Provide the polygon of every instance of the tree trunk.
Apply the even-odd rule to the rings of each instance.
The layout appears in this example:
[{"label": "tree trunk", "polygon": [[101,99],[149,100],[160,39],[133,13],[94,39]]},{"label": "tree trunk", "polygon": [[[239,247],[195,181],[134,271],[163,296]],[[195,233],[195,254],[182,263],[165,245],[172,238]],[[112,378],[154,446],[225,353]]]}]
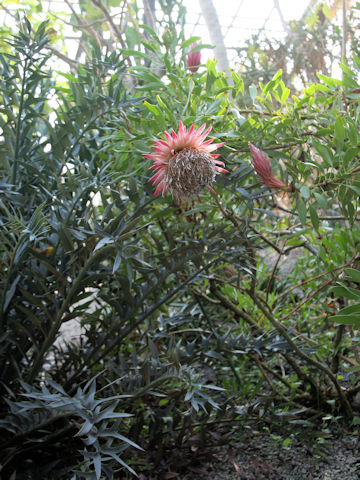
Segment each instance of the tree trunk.
[{"label": "tree trunk", "polygon": [[229,79],[229,83],[233,84],[232,83],[232,79],[229,67],[228,59],[220,24],[217,13],[212,0],[199,0],[199,1],[203,16],[207,25],[211,41],[211,42],[215,47],[215,59],[217,63],[219,70],[225,72]]}]

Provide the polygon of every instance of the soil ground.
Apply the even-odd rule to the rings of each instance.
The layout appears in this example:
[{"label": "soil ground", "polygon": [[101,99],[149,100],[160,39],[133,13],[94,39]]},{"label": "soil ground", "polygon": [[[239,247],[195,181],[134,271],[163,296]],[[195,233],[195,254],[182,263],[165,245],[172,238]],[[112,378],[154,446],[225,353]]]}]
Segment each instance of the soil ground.
[{"label": "soil ground", "polygon": [[214,453],[209,460],[201,464],[196,472],[186,474],[172,478],[186,480],[201,480],[205,479],[218,480],[360,480],[360,441],[358,435],[354,434],[331,440],[327,447],[327,453],[325,457],[320,457],[311,453],[305,446],[293,445],[289,449],[285,449],[268,437],[253,438],[249,443],[240,443],[235,445],[230,449],[224,449]]}]

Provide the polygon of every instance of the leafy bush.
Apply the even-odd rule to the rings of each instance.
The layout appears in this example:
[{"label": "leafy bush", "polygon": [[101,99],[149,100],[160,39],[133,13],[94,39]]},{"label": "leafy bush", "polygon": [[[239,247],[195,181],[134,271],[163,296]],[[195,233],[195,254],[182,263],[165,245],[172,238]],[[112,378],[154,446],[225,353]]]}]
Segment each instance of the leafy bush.
[{"label": "leafy bush", "polygon": [[[171,27],[161,38],[148,26],[127,31],[129,45],[117,52],[105,50],[89,40],[90,60],[70,73],[55,76],[47,67],[50,56],[46,22],[34,29],[26,18],[6,53],[1,56],[1,162],[0,237],[1,333],[0,368],[1,410],[1,464],[4,475],[20,478],[110,478],[142,471],[161,472],[190,466],[196,449],[218,437],[220,429],[256,418],[303,433],[312,430],[317,420],[353,419],[351,401],[359,390],[356,328],[359,324],[359,253],[358,203],[359,187],[357,108],[359,60],[354,53],[352,66],[342,63],[343,81],[319,75],[320,82],[308,85],[301,96],[291,97],[280,70],[267,83],[245,89],[242,79],[234,70],[232,86],[211,60],[196,73],[186,70],[186,55],[195,38],[188,39]],[[199,200],[181,205],[169,196],[158,200],[148,182],[150,162],[142,156],[150,153],[152,140],[171,128],[177,130],[179,121],[198,127],[204,123],[213,126],[213,136],[227,144],[219,151],[229,173],[217,176],[216,196],[206,191]],[[254,177],[248,142],[258,147],[262,163],[272,161],[275,178],[282,178],[280,189],[268,189],[265,176]],[[83,333],[77,343],[58,343],[61,327],[74,318],[81,322]],[[292,270],[286,258],[298,254]],[[174,25],[169,9],[168,26]]]}]

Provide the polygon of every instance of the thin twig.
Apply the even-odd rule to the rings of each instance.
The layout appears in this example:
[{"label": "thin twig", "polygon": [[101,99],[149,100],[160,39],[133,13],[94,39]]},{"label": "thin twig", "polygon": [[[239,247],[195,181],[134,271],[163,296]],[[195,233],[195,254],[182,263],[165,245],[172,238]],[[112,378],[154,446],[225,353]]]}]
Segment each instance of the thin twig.
[{"label": "thin twig", "polygon": [[[348,219],[344,216],[342,215],[338,215],[336,216],[319,216],[319,220],[333,221],[340,220],[344,220]],[[283,211],[292,215],[298,215],[298,213],[294,211],[292,211],[284,207],[278,205],[278,209]],[[294,232],[284,231],[281,232],[273,231],[271,233],[280,235],[284,235],[289,233],[293,233]],[[307,215],[306,218],[311,219],[310,215]],[[360,221],[360,217],[357,217],[356,220]]]},{"label": "thin twig", "polygon": [[270,374],[274,376],[288,388],[291,389],[293,389],[293,385],[289,382],[280,374],[269,367],[266,363],[262,363],[263,368],[267,370]]},{"label": "thin twig", "polygon": [[223,295],[217,287],[214,280],[210,278],[210,290],[213,295],[227,308],[231,310],[238,316],[251,326],[254,331],[259,334],[263,334],[263,331],[248,313],[238,307],[232,302],[228,298],[227,296]]},{"label": "thin twig", "polygon": [[285,20],[285,19],[281,10],[280,5],[278,0],[273,0],[274,2],[275,9],[276,9],[280,18],[281,23],[284,31],[285,31],[288,33],[292,32],[291,31],[289,27],[289,26]]},{"label": "thin twig", "polygon": [[329,378],[332,382],[338,394],[340,402],[347,416],[351,418],[352,416],[352,410],[350,405],[335,376],[331,370],[321,362],[315,360],[310,356],[306,354],[297,346],[288,333],[286,328],[283,323],[278,321],[256,295],[252,295],[249,290],[249,294],[257,306],[263,313],[270,322],[282,336],[297,355],[308,363],[314,366],[318,370],[323,371]]},{"label": "thin twig", "polygon": [[260,362],[258,354],[254,354],[252,357],[262,374],[264,378],[270,387],[273,393],[276,393],[276,388],[275,388],[273,383],[270,378],[265,371],[265,370],[261,362]]},{"label": "thin twig", "polygon": [[14,18],[16,18],[16,15],[11,12],[6,6],[1,3],[0,2],[0,7],[9,15]]},{"label": "thin twig", "polygon": [[69,0],[64,0],[65,2],[71,10],[74,16],[78,23],[78,28],[82,28],[84,29],[96,40],[100,47],[102,46],[102,43],[96,31],[90,26],[83,22],[81,18],[77,13],[73,7]]},{"label": "thin twig", "polygon": [[309,295],[301,302],[297,304],[297,306],[292,309],[288,314],[283,317],[282,317],[281,321],[284,321],[290,317],[297,311],[312,298],[316,295],[322,290],[329,285],[334,282],[334,278],[332,278],[325,282],[319,287]]},{"label": "thin twig", "polygon": [[313,281],[337,271],[345,268],[352,264],[356,259],[356,256],[355,258],[353,257],[350,261],[340,266],[333,269],[333,270],[322,273],[315,276],[302,281],[279,295],[276,299],[276,303],[277,302],[283,297],[287,295],[292,291],[297,288],[299,288],[307,284],[308,283]]},{"label": "thin twig", "polygon": [[261,239],[275,250],[280,254],[282,253],[282,249],[277,246],[277,245],[267,238],[262,235],[256,228],[251,225],[249,225],[248,228],[258,235]]},{"label": "thin twig", "polygon": [[65,24],[70,26],[76,29],[87,29],[99,24],[106,22],[106,18],[101,18],[89,23],[76,24],[65,20],[58,15],[55,14],[51,12],[48,14]]},{"label": "thin twig", "polygon": [[100,9],[103,13],[106,19],[110,25],[111,29],[115,35],[118,39],[121,45],[125,50],[126,46],[126,45],[122,37],[122,33],[119,29],[114,22],[112,17],[106,8],[101,1],[95,0],[91,0],[94,5]]},{"label": "thin twig", "polygon": [[76,70],[79,62],[78,62],[75,60],[71,59],[65,55],[60,52],[56,49],[50,46],[47,46],[48,49],[55,55],[70,66],[72,69]]},{"label": "thin twig", "polygon": [[[299,330],[294,329],[293,331],[296,336],[311,344],[315,346],[319,346],[318,342],[310,338],[298,331]],[[359,363],[339,353],[338,356],[340,359],[352,366],[357,367],[359,366]],[[329,348],[325,345],[320,346],[326,350],[326,352]]]},{"label": "thin twig", "polygon": [[[212,318],[208,315],[205,309],[200,300],[200,297],[199,297],[194,296],[200,308],[202,313],[208,324],[210,329],[212,332],[215,338],[218,339],[218,336],[216,328]],[[227,360],[230,368],[233,372],[237,387],[238,387],[239,390],[241,387],[241,379],[232,361],[231,357],[228,352],[227,353],[224,349],[222,352]]]},{"label": "thin twig", "polygon": [[[290,312],[282,318],[282,322],[288,318],[312,298],[320,291],[328,285],[335,281],[338,276],[338,274],[336,278],[333,274],[339,270],[343,270],[355,262],[356,256],[352,256],[354,257],[348,262],[334,269],[323,274],[319,274],[318,276],[311,278],[313,280],[327,274],[332,275],[331,279],[324,283],[313,292],[301,302]],[[302,284],[308,283],[308,279],[307,281],[301,282],[298,286],[304,285]],[[290,288],[286,293],[287,293],[297,287],[297,286]],[[284,295],[282,293],[276,300],[276,301]]]}]

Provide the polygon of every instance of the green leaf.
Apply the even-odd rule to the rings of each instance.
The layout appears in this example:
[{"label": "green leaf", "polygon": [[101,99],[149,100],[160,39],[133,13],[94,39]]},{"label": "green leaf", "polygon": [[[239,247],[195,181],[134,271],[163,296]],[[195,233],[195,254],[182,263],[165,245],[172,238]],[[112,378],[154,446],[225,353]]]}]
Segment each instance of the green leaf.
[{"label": "green leaf", "polygon": [[7,309],[15,293],[17,284],[21,278],[19,274],[12,283],[8,289],[6,293],[5,300],[3,307],[3,311],[4,313]]},{"label": "green leaf", "polygon": [[342,284],[342,285],[335,286],[332,290],[335,296],[340,297],[344,297],[355,300],[360,300],[360,291]]},{"label": "green leaf", "polygon": [[303,224],[301,225],[305,225],[306,223],[306,219],[307,211],[305,202],[301,199],[303,198],[299,198],[297,202],[297,209],[300,221]]},{"label": "green leaf", "polygon": [[155,44],[154,44],[151,42],[147,42],[143,41],[142,44],[145,48],[156,54],[158,54],[158,52],[160,49],[159,45]]},{"label": "green leaf", "polygon": [[310,205],[309,210],[311,221],[316,231],[317,230],[319,229],[319,218],[318,216],[316,207],[314,205]]},{"label": "green leaf", "polygon": [[237,92],[241,92],[241,94],[244,94],[244,83],[242,78],[239,74],[232,70],[231,73],[233,79],[234,85],[237,91]]},{"label": "green leaf", "polygon": [[153,105],[146,101],[143,102],[143,103],[146,108],[152,113],[156,116],[159,117],[163,117],[163,115],[160,109],[155,105]]},{"label": "green leaf", "polygon": [[354,416],[352,420],[352,425],[357,426],[359,426],[360,424],[360,417],[358,416]]},{"label": "green leaf", "polygon": [[360,327],[360,313],[359,311],[359,315],[355,316],[351,314],[346,315],[338,314],[330,318],[336,323],[348,325],[353,325],[357,328]]},{"label": "green leaf", "polygon": [[159,43],[161,43],[159,38],[156,33],[152,28],[145,24],[140,24],[139,27],[143,29],[148,33]]},{"label": "green leaf", "polygon": [[358,56],[354,53],[353,52],[353,57],[354,63],[358,71],[360,71],[360,60]]},{"label": "green leaf", "polygon": [[348,67],[345,63],[340,63],[340,66],[344,73],[351,77],[355,76],[355,72]]},{"label": "green leaf", "polygon": [[345,154],[343,163],[347,166],[351,163],[354,158],[359,154],[359,149],[356,147],[352,147],[348,149],[347,150]]},{"label": "green leaf", "polygon": [[134,49],[135,46],[140,44],[141,42],[141,37],[137,30],[137,29],[131,26],[127,26],[125,30],[125,35],[127,43],[127,45],[130,49]]},{"label": "green leaf", "polygon": [[359,141],[358,142],[359,136],[359,132],[357,124],[352,119],[348,119],[348,124],[349,128],[348,129],[348,133],[349,139],[352,145],[353,145],[357,148],[356,146],[358,145]]},{"label": "green leaf", "polygon": [[115,273],[119,268],[121,264],[122,260],[122,256],[120,252],[118,252],[115,259],[113,266],[112,274],[113,273]]},{"label": "green leaf", "polygon": [[314,139],[313,138],[313,143],[312,141],[313,146],[322,158],[324,162],[326,167],[330,167],[333,166],[333,153],[329,146],[325,145]]},{"label": "green leaf", "polygon": [[106,430],[101,432],[100,432],[98,436],[101,437],[110,437],[118,439],[138,449],[143,451],[143,448],[131,440],[126,437],[125,437],[117,432],[114,432],[110,430]]},{"label": "green leaf", "polygon": [[104,237],[98,242],[94,250],[94,252],[98,250],[104,246],[107,245],[112,244],[114,243],[114,239],[110,237]]},{"label": "green leaf", "polygon": [[334,89],[339,88],[337,87],[341,85],[341,80],[339,80],[317,73],[318,78],[324,82],[325,84]]},{"label": "green leaf", "polygon": [[348,306],[340,310],[337,315],[347,315],[356,314],[360,314],[360,303],[356,303],[356,304]]},{"label": "green leaf", "polygon": [[300,192],[305,199],[309,199],[310,197],[310,191],[309,187],[308,187],[304,185],[300,187]]},{"label": "green leaf", "polygon": [[345,271],[346,275],[348,276],[350,280],[354,281],[352,282],[360,283],[360,271],[353,268],[346,268]]},{"label": "green leaf", "polygon": [[149,55],[144,53],[137,50],[129,49],[121,49],[122,54],[125,56],[131,56],[148,59],[149,57]]},{"label": "green leaf", "polygon": [[[276,84],[277,83],[273,80],[269,81],[263,90],[262,93],[265,98],[267,94],[273,90]],[[250,91],[250,94],[253,101],[256,96],[256,94],[254,98],[253,98]],[[250,85],[249,90],[251,87]]]},{"label": "green leaf", "polygon": [[280,100],[282,104],[284,104],[288,98],[290,94],[290,89],[288,88],[283,88]]},{"label": "green leaf", "polygon": [[174,115],[172,111],[159,95],[156,95],[156,98],[160,107],[165,111],[169,120],[173,123],[175,123],[175,119]]},{"label": "green leaf", "polygon": [[314,195],[320,207],[325,210],[328,208],[328,202],[326,198],[323,195],[316,192],[314,192]]},{"label": "green leaf", "polygon": [[254,104],[254,102],[257,96],[257,91],[256,86],[252,85],[251,86],[250,84],[249,89],[250,96]]},{"label": "green leaf", "polygon": [[74,83],[78,83],[79,82],[79,78],[69,73],[58,71],[56,71],[57,74],[64,77],[69,81]]},{"label": "green leaf", "polygon": [[354,185],[348,185],[348,187],[358,195],[360,196],[360,187],[358,187]]},{"label": "green leaf", "polygon": [[191,45],[192,44],[201,41],[201,37],[194,36],[182,42],[181,47],[183,49],[185,49]]},{"label": "green leaf", "polygon": [[344,119],[341,117],[337,117],[336,122],[335,120],[334,133],[335,139],[339,144],[343,144],[344,142],[345,134]]}]

